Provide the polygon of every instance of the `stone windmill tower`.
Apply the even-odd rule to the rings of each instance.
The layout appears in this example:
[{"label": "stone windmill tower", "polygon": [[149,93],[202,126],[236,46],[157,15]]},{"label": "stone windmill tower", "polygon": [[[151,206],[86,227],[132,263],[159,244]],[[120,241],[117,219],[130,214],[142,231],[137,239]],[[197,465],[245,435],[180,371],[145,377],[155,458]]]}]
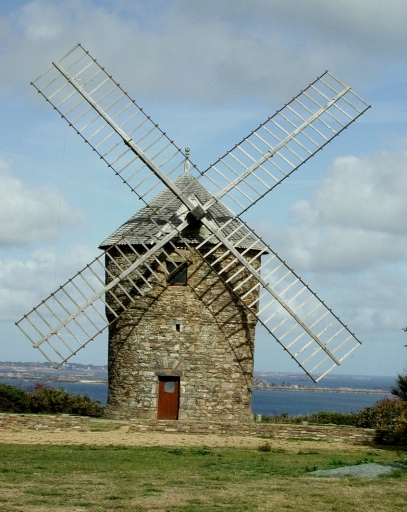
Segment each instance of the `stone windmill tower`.
[{"label": "stone windmill tower", "polygon": [[145,206],[101,244],[102,253],[18,322],[17,326],[56,368],[107,329],[109,336],[109,388],[108,413],[114,417],[183,418],[206,420],[248,420],[251,415],[251,392],[255,325],[260,323],[314,381],[318,381],[361,343],[339,319],[243,220],[242,215],[367,110],[368,105],[327,71],[204,172],[197,171],[190,161],[81,45],[77,45],[32,84],[138,197]]},{"label": "stone windmill tower", "polygon": [[[126,290],[114,289],[114,296],[108,295],[107,319],[113,320],[109,328],[109,393],[107,414],[114,417],[134,416],[148,418],[177,419],[190,418],[204,420],[248,420],[252,417],[251,404],[255,326],[258,319],[240,303],[224,281],[231,278],[236,287],[239,283],[252,302],[257,303],[259,291],[251,289],[248,271],[232,276],[236,270],[230,257],[222,258],[223,250],[207,239],[209,232],[198,222],[193,222],[182,233],[182,238],[175,238],[172,245],[165,246],[159,257],[161,265],[155,263],[154,272],[146,272],[145,282],[139,284],[144,293],[115,321],[109,307],[117,312],[119,307],[114,297],[120,297],[121,303],[126,301],[125,291],[130,294],[134,288],[129,282]],[[114,259],[106,262],[108,281],[115,275],[117,261],[122,267],[125,256],[132,262],[140,254],[146,252],[140,240],[147,244],[154,243],[150,235],[155,226],[149,217],[149,211],[166,206],[166,216],[174,226],[180,223],[188,212],[169,190],[165,190],[102,243],[101,248],[106,250],[114,244],[118,250]],[[259,268],[263,245],[245,229],[244,225],[233,219],[227,209],[220,204],[214,204],[207,212],[215,226],[229,218],[231,231],[239,229],[239,235],[231,238],[236,242],[236,248],[255,268]],[[201,206],[213,198],[188,172],[174,180],[179,189],[188,189],[190,199]],[[201,257],[209,251],[212,267]],[[195,248],[202,243],[199,254]],[[154,222],[161,223],[158,215]],[[218,278],[221,271],[223,279]]]}]

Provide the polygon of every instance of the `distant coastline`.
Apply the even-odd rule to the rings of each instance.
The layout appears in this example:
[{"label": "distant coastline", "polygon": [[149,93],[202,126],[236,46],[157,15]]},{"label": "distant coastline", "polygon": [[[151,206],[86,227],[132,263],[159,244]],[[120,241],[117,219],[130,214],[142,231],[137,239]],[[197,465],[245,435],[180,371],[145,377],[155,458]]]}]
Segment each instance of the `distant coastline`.
[{"label": "distant coastline", "polygon": [[[29,362],[0,362],[0,380],[24,381],[39,382],[46,382],[58,384],[70,383],[82,383],[87,385],[97,384],[108,385],[108,379],[107,366],[99,365],[85,365],[73,363],[68,363],[64,365],[59,369],[53,368],[49,363]],[[379,394],[388,393],[389,389],[380,389],[376,388],[372,389],[349,387],[332,387],[304,384],[291,384],[288,380],[276,383],[261,377],[267,377],[274,380],[289,379],[291,374],[278,373],[256,372],[253,381],[253,390],[264,391],[284,391],[297,392],[359,394]]]},{"label": "distant coastline", "polygon": [[260,390],[285,391],[301,392],[302,391],[310,392],[346,393],[378,394],[388,393],[388,390],[378,389],[364,389],[345,387],[332,388],[328,387],[319,387],[297,384],[290,384],[289,382],[280,384],[271,383],[263,379],[259,379],[255,377],[253,380],[253,389]]},{"label": "distant coastline", "polygon": [[68,363],[57,369],[53,368],[50,363],[28,362],[29,363],[15,362],[0,362],[0,379],[9,380],[43,382],[62,383],[107,384],[108,380],[107,366],[97,365],[87,365]]}]

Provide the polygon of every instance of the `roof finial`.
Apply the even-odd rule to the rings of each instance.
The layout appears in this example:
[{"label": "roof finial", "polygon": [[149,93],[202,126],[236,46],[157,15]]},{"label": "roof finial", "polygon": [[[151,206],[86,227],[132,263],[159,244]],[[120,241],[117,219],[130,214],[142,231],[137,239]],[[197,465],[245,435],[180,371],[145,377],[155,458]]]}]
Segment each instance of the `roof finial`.
[{"label": "roof finial", "polygon": [[185,148],[185,157],[184,170],[184,174],[189,172],[189,162],[190,148],[186,147],[188,148]]}]

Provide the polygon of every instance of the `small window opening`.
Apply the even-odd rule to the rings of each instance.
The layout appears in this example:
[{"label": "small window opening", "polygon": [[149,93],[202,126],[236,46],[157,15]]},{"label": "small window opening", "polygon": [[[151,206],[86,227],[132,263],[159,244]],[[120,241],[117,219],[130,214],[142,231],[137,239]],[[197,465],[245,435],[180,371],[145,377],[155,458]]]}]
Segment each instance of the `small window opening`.
[{"label": "small window opening", "polygon": [[180,332],[181,328],[181,326],[178,322],[175,326],[176,327],[176,331],[179,332]]},{"label": "small window opening", "polygon": [[167,261],[166,263],[167,265],[168,276],[167,279],[168,284],[181,286],[187,284],[187,262],[175,262],[175,263]]},{"label": "small window opening", "polygon": [[164,384],[164,392],[167,393],[174,393],[175,391],[175,382],[173,381],[166,381]]}]

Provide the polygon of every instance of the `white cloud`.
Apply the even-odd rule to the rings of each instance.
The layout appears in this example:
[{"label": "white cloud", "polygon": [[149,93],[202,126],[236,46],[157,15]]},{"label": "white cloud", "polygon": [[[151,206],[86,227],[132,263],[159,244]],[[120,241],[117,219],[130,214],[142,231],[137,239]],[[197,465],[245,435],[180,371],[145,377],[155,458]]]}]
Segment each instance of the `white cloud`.
[{"label": "white cloud", "polygon": [[83,214],[69,206],[65,200],[55,191],[46,186],[38,187],[25,184],[18,179],[12,176],[6,163],[0,161],[0,247],[9,247],[57,239],[59,229],[75,226],[83,222]]},{"label": "white cloud", "polygon": [[309,275],[312,288],[323,292],[323,298],[349,325],[361,339],[382,341],[383,335],[395,334],[399,335],[403,326],[407,323],[406,316],[407,297],[405,292],[406,288],[406,278],[396,274],[391,268],[383,269],[383,268],[347,275],[330,273]]},{"label": "white cloud", "polygon": [[[406,291],[407,287],[406,278],[402,278],[392,269],[382,269],[350,274],[336,273],[316,273],[306,274],[305,281],[350,329],[362,343],[362,347],[357,350],[348,358],[344,362],[339,372],[370,375],[375,374],[390,375],[403,369],[406,350],[404,346],[407,341],[402,329],[407,323],[406,315],[407,303]],[[259,367],[266,369],[270,367],[270,339],[263,336],[267,341],[260,339],[260,348],[257,354]],[[281,367],[288,367],[287,361],[281,353]]]},{"label": "white cloud", "polygon": [[204,101],[217,101],[236,96],[247,97],[253,93],[263,101],[284,100],[328,68],[352,81],[366,84],[367,79],[377,76],[377,59],[386,55],[380,66],[390,65],[404,57],[407,40],[405,25],[407,6],[402,0],[391,0],[383,7],[382,2],[342,0],[338,2],[311,0],[304,2],[283,2],[275,0],[262,0],[254,3],[247,0],[194,2],[182,0],[172,2],[154,1],[148,3],[125,1],[112,5],[108,3],[72,0],[56,1],[36,0],[27,3],[3,19],[0,40],[7,49],[0,57],[3,88],[10,90],[22,80],[26,83],[48,67],[53,59],[60,57],[80,40],[121,82],[133,87],[138,95],[158,93],[168,98],[192,98]]},{"label": "white cloud", "polygon": [[28,312],[68,279],[74,275],[95,257],[95,251],[83,246],[74,246],[65,254],[60,254],[57,259],[54,251],[46,250],[36,251],[29,255],[25,261],[17,259],[5,258],[0,261],[0,321],[17,320],[24,314]]},{"label": "white cloud", "polygon": [[405,220],[407,216],[407,153],[391,154],[385,152],[360,158],[350,156],[338,158],[334,161],[328,175],[323,182],[312,204],[305,202],[298,202],[292,209],[293,216],[299,221],[309,214],[313,221],[324,225],[333,224],[344,227],[389,233],[407,234],[407,226]]},{"label": "white cloud", "polygon": [[57,14],[57,10],[53,8],[50,4],[38,1],[34,1],[26,4],[19,11],[18,24],[23,30],[28,40],[35,41],[50,41],[56,38],[62,31],[62,26],[60,17]]},{"label": "white cloud", "polygon": [[276,241],[276,248],[297,271],[340,271],[345,272],[363,270],[387,263],[404,262],[407,258],[407,153],[380,153],[358,158],[352,156],[337,158],[317,191],[311,199],[298,201],[291,208],[292,225],[288,229],[276,228],[263,224],[259,229],[269,233],[268,238]]},{"label": "white cloud", "polygon": [[277,26],[281,26],[292,34],[299,30],[299,38],[306,35],[308,39],[303,42],[308,45],[316,39],[323,40],[338,44],[337,50],[341,52],[345,46],[361,49],[367,54],[403,55],[407,39],[405,28],[405,22],[407,15],[407,4],[402,0],[388,0],[385,5],[379,0],[338,0],[334,2],[327,2],[323,0],[309,0],[301,2],[282,2],[278,0],[260,0],[254,4],[249,0],[237,0],[232,3],[214,0],[210,0],[199,6],[185,1],[184,8],[188,8],[185,4],[189,4],[191,10],[200,9],[200,15],[211,17],[215,14],[228,18],[233,17],[243,25],[252,25],[256,23],[264,27],[271,22]]},{"label": "white cloud", "polygon": [[358,158],[351,156],[337,158],[311,198],[295,202],[291,209],[291,224],[283,228],[264,223],[257,228],[267,240],[273,240],[272,246],[305,281],[367,346],[365,350],[369,359],[375,360],[373,343],[377,343],[383,353],[395,344],[402,346],[403,336],[401,329],[406,325],[407,290],[407,212],[406,208],[407,186],[407,153],[386,153],[382,152]]}]

